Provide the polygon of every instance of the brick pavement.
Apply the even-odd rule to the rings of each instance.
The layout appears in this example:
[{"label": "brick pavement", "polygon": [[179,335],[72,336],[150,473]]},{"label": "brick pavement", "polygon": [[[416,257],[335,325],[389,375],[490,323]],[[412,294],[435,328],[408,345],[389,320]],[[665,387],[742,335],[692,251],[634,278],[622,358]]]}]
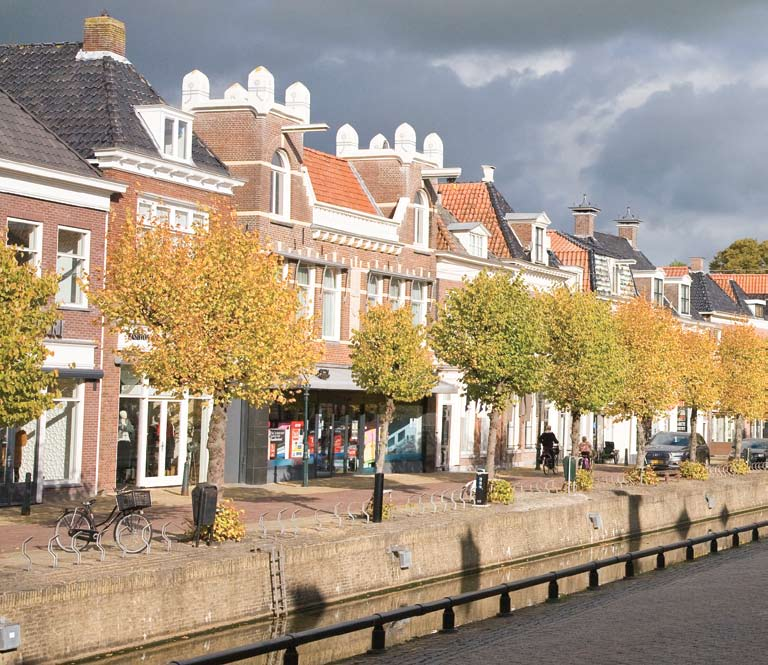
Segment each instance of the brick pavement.
[{"label": "brick pavement", "polygon": [[[677,665],[705,665],[724,662],[758,663],[767,661],[764,639],[768,608],[765,603],[768,587],[765,565],[768,561],[768,544],[763,541],[715,555],[605,586],[598,591],[583,592],[553,604],[545,604],[519,610],[509,617],[490,619],[461,627],[455,635],[434,634],[391,648],[375,658],[376,665],[414,665],[418,664],[463,665],[479,661],[486,665],[531,665],[556,663],[565,665],[588,662],[598,665],[647,665],[651,663],[673,663]],[[337,662],[341,665],[371,664],[371,656],[360,656]]]}]

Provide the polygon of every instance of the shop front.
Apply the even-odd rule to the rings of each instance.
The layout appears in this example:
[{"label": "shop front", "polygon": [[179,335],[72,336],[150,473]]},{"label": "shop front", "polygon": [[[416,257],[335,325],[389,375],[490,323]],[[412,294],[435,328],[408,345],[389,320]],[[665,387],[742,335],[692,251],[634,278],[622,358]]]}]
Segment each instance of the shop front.
[{"label": "shop front", "polygon": [[130,367],[125,365],[121,367],[119,409],[117,421],[117,451],[116,486],[132,485],[142,487],[176,486],[182,484],[185,463],[189,465],[190,485],[206,479],[208,458],[207,449],[207,431],[212,406],[210,398],[186,397],[181,399],[170,394],[160,393],[133,372]]}]

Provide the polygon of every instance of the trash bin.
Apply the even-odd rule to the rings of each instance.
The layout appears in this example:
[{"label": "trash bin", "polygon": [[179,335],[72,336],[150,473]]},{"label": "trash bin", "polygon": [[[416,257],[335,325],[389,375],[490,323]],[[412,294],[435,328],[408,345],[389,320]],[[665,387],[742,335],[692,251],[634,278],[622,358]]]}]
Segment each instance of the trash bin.
[{"label": "trash bin", "polygon": [[[217,486],[209,483],[199,483],[192,491],[192,501],[193,517],[195,528],[195,544],[199,544],[199,538],[202,527],[212,527],[215,521],[216,513],[218,490]],[[212,530],[212,528],[209,532],[209,543]]]},{"label": "trash bin", "polygon": [[566,482],[575,482],[576,478],[576,474],[577,462],[576,457],[572,456],[565,456],[563,460],[563,466],[564,478]]},{"label": "trash bin", "polygon": [[488,503],[489,483],[489,474],[483,469],[478,469],[476,472],[475,487],[475,505],[485,505]]}]

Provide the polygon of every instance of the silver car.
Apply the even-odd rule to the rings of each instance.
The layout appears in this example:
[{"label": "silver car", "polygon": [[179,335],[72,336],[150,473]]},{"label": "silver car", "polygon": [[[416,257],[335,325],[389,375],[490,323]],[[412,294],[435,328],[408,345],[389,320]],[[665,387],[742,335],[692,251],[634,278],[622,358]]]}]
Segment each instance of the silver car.
[{"label": "silver car", "polygon": [[[658,470],[678,469],[681,462],[689,459],[689,449],[690,433],[684,432],[659,432],[652,437],[645,450],[645,460],[647,464]],[[710,451],[703,437],[697,433],[696,461],[709,463]]]}]

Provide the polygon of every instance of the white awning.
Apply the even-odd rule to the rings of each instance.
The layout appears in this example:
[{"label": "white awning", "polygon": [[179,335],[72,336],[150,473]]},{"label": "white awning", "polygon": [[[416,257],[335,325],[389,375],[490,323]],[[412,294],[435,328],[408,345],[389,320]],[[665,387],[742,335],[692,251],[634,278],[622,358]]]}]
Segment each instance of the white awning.
[{"label": "white awning", "polygon": [[[310,378],[310,390],[358,391],[363,393],[363,389],[354,382],[350,368],[341,368],[335,367],[327,368],[319,367],[317,374]],[[441,380],[432,391],[433,394],[456,394],[459,388]],[[320,378],[319,374],[324,376],[327,371],[327,378]]]}]

